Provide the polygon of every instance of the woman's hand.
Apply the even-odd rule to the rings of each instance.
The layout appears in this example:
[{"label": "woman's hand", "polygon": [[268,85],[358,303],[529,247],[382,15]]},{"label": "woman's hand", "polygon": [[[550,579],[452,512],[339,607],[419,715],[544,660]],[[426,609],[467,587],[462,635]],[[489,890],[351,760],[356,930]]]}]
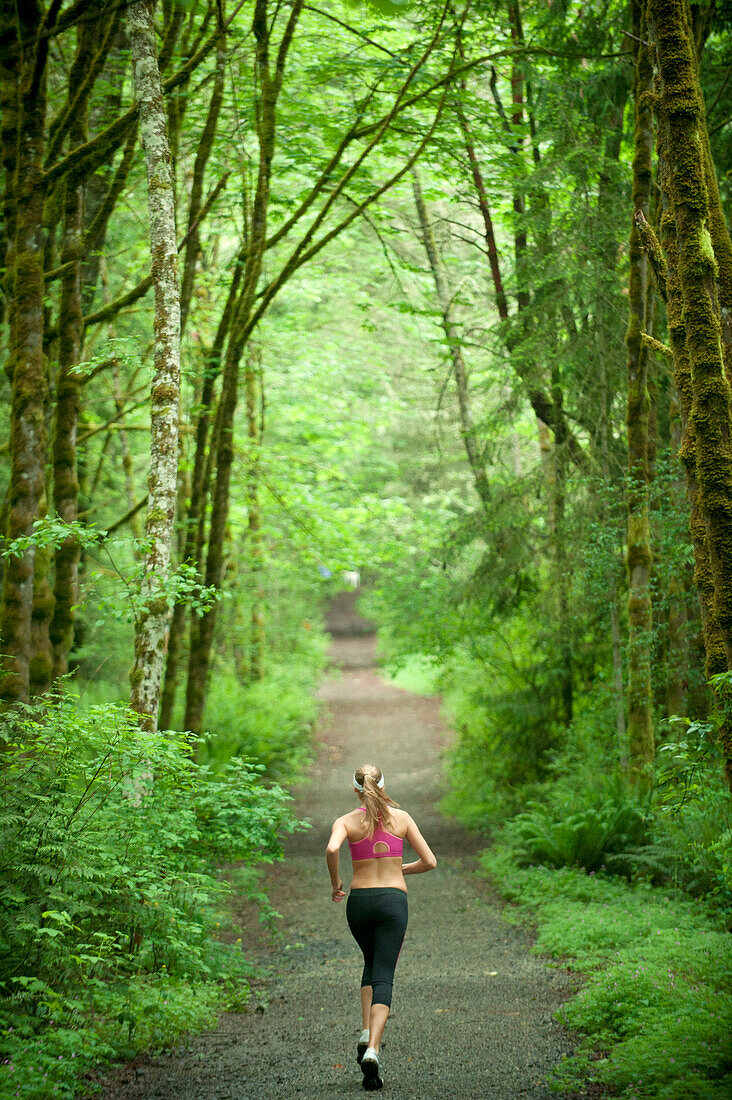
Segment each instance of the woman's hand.
[{"label": "woman's hand", "polygon": [[335,902],[340,902],[347,896],[343,890],[343,884],[341,880],[339,880],[338,885],[332,888],[332,900]]}]

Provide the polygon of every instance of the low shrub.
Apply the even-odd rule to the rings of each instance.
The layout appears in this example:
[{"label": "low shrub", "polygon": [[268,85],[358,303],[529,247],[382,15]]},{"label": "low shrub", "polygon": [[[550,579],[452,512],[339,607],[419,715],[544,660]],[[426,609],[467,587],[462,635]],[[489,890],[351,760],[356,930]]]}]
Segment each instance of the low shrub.
[{"label": "low shrub", "polygon": [[[584,987],[559,1010],[558,1018],[586,1037],[577,1053],[560,1064],[551,1077],[556,1091],[580,1089],[590,1080],[629,1100],[659,1097],[669,1100],[728,1097],[732,1084],[732,945],[719,913],[673,891],[662,890],[646,882],[631,883],[570,868],[519,867],[511,850],[503,847],[482,854],[482,864],[505,896],[519,905],[507,915],[518,923],[530,918],[537,928],[535,951],[563,959],[566,965],[586,975]],[[604,1056],[597,1061],[598,1047]]]},{"label": "low shrub", "polygon": [[315,689],[319,668],[294,664],[290,666],[272,666],[263,680],[245,685],[232,673],[221,672],[214,681],[206,705],[205,721],[208,732],[201,741],[198,756],[201,761],[218,767],[233,757],[243,756],[261,762],[268,777],[281,781],[290,780],[303,771],[311,757],[311,734],[319,709]]},{"label": "low shrub", "polygon": [[236,757],[220,770],[195,765],[190,744],[182,736],[145,733],[123,706],[95,706],[82,716],[68,697],[62,696],[43,705],[19,706],[3,715],[3,768],[0,772],[0,977],[0,1093],[27,1097],[69,1095],[84,1067],[110,1056],[128,1056],[151,1045],[166,1046],[186,1030],[208,1025],[228,1000],[245,1003],[250,969],[239,946],[220,942],[228,885],[217,872],[217,865],[240,860],[251,866],[279,858],[281,833],[296,829],[285,790],[261,783],[262,766]]},{"label": "low shrub", "polygon": [[588,871],[596,871],[606,867],[612,859],[643,843],[648,837],[651,818],[648,802],[632,797],[620,777],[601,777],[592,790],[560,792],[548,803],[530,802],[528,810],[515,816],[506,829],[506,837],[513,843],[519,865],[542,863],[553,867],[576,866]]}]

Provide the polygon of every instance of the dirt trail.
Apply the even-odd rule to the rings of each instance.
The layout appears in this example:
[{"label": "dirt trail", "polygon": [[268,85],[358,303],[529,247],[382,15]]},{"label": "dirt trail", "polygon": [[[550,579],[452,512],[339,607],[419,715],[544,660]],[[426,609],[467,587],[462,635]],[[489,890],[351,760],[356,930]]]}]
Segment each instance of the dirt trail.
[{"label": "dirt trail", "polygon": [[[318,759],[297,796],[296,812],[314,827],[289,839],[284,863],[273,868],[269,879],[271,900],[283,917],[277,945],[258,943],[254,954],[269,974],[260,995],[266,999],[266,1011],[224,1016],[217,1031],[193,1039],[184,1051],[139,1062],[125,1069],[106,1093],[107,1100],[125,1097],[168,1100],[266,1100],[295,1097],[312,1100],[362,1095],[361,1074],[355,1060],[355,1042],[361,1025],[359,1007],[360,955],[346,925],[345,903],[333,904],[323,855],[332,820],[355,802],[350,781],[356,764],[373,759],[384,769],[388,792],[414,816],[439,859],[437,871],[409,878],[409,926],[395,976],[394,998],[383,1047],[385,1087],[381,1095],[397,1100],[550,1099],[544,1076],[572,1047],[572,1037],[550,1018],[568,992],[568,976],[529,953],[529,939],[502,921],[499,905],[474,873],[476,841],[436,811],[441,790],[441,752],[448,740],[436,699],[415,696],[389,685],[374,672],[374,637],[335,637],[332,657],[341,669],[328,676],[320,692],[328,711],[320,727]],[[346,891],[351,873],[346,849],[340,860]],[[414,858],[406,845],[405,859]]]}]

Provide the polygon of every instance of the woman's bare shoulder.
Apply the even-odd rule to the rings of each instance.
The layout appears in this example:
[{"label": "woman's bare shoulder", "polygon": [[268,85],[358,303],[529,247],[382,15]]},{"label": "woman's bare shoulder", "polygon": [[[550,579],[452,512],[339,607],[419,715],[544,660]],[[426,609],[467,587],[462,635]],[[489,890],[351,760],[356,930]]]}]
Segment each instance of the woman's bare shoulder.
[{"label": "woman's bare shoulder", "polygon": [[338,819],[345,824],[353,824],[364,820],[364,816],[362,811],[359,807],[353,810],[348,811]]},{"label": "woman's bare shoulder", "polygon": [[406,831],[409,825],[412,820],[411,815],[401,808],[390,807],[390,816],[395,824]]}]

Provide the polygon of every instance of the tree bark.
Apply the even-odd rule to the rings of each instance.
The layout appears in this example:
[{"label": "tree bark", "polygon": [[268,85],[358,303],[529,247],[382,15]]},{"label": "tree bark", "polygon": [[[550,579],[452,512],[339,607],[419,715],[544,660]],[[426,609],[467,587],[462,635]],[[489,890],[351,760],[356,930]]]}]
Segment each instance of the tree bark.
[{"label": "tree bark", "polygon": [[[674,365],[674,378],[679,397],[682,427],[680,457],[684,471],[690,508],[690,528],[694,557],[694,582],[698,595],[705,655],[705,673],[707,678],[727,671],[727,656],[724,636],[718,618],[715,597],[715,585],[708,543],[708,532],[702,508],[698,469],[696,428],[693,416],[694,390],[691,359],[688,346],[683,294],[680,280],[676,213],[671,194],[671,161],[667,153],[669,137],[669,119],[662,117],[659,122],[657,143],[663,206],[661,221],[661,237],[667,260],[667,273],[666,277],[668,330]],[[724,758],[725,775],[732,790],[732,731],[728,720],[724,718],[720,730],[720,741]]]},{"label": "tree bark", "polygon": [[264,656],[266,635],[264,605],[264,581],[263,538],[261,518],[260,487],[261,452],[264,427],[264,388],[261,358],[250,348],[245,373],[246,400],[249,452],[247,467],[247,487],[248,525],[252,607],[251,614],[251,634],[249,650],[249,674],[253,682],[264,678]]},{"label": "tree bark", "polygon": [[[205,534],[205,512],[210,490],[214,454],[217,446],[218,434],[213,432],[214,439],[210,439],[215,386],[220,373],[222,355],[229,332],[247,252],[243,246],[237,256],[227,299],[210,352],[207,356],[199,404],[200,410],[196,425],[196,441],[193,472],[191,478],[191,496],[185,520],[185,539],[181,562],[194,564],[198,570],[200,580],[203,581],[203,557]],[[166,658],[165,675],[160,714],[160,724],[163,729],[171,728],[176,695],[180,656],[184,640],[185,622],[185,605],[179,601],[174,607]],[[196,625],[191,622],[191,635],[196,634]]]},{"label": "tree bark", "polygon": [[709,229],[709,193],[705,175],[704,109],[696,66],[694,46],[689,33],[685,8],[681,0],[649,0],[649,18],[659,64],[658,124],[667,128],[665,153],[668,160],[667,184],[676,227],[679,283],[682,297],[686,340],[691,367],[692,401],[691,415],[696,443],[696,462],[700,504],[705,521],[714,592],[714,604],[725,647],[727,668],[732,667],[732,395],[725,375],[716,280],[718,270]]},{"label": "tree bark", "polygon": [[[58,328],[59,362],[56,401],[56,417],[53,447],[54,487],[54,509],[63,522],[72,523],[78,518],[78,499],[79,489],[76,448],[80,403],[80,380],[74,369],[80,361],[83,330],[81,277],[84,229],[84,180],[71,172],[64,181],[62,266],[65,270],[62,278]],[[54,584],[55,607],[51,630],[54,658],[53,675],[57,677],[66,674],[74,630],[75,608],[78,601],[78,568],[80,555],[78,540],[71,535],[56,549]],[[86,139],[86,95],[79,104],[74,82],[86,80],[94,60],[97,25],[81,24],[77,31],[77,53],[71,73],[69,95],[71,118],[67,125],[71,146],[82,144]]]},{"label": "tree bark", "polygon": [[572,627],[570,612],[570,593],[571,573],[569,568],[566,541],[566,507],[567,449],[564,428],[565,422],[560,370],[556,360],[552,373],[552,397],[556,413],[554,428],[554,439],[551,454],[553,473],[551,492],[553,521],[550,525],[552,542],[554,582],[557,605],[558,646],[561,657],[561,667],[559,677],[563,723],[568,727],[573,720],[574,690]]},{"label": "tree bark", "polygon": [[[4,4],[1,37],[12,42],[11,52],[21,51],[22,60],[11,68],[10,79],[17,72],[18,80],[10,98],[14,98],[17,141],[16,162],[11,176],[15,198],[12,222],[13,239],[8,248],[12,264],[8,281],[11,288],[9,327],[11,335],[7,369],[11,379],[10,480],[7,539],[31,536],[45,490],[46,431],[45,418],[47,383],[43,349],[44,282],[42,232],[44,205],[42,180],[46,102],[46,66],[47,42],[37,41],[45,13],[39,0],[32,0],[19,6]],[[35,550],[34,546],[8,559],[4,577],[0,645],[3,661],[0,696],[8,701],[28,699]],[[14,38],[13,22],[17,20],[18,38]]]},{"label": "tree bark", "polygon": [[194,165],[188,216],[188,229],[186,239],[183,275],[181,285],[181,332],[185,331],[194,285],[196,266],[200,252],[200,230],[199,217],[201,209],[205,172],[212,150],[221,107],[223,101],[225,70],[227,56],[225,40],[223,34],[217,51],[214,84],[207,117],[198,147]]},{"label": "tree bark", "polygon": [[128,23],[136,99],[147,170],[151,263],[155,300],[154,374],[151,392],[151,435],[149,495],[145,526],[146,548],[143,560],[142,596],[145,606],[136,623],[134,664],[131,674],[131,707],[140,714],[142,723],[151,729],[156,729],[169,606],[163,589],[169,575],[176,506],[180,377],[180,300],[174,194],[164,101],[162,94],[153,20],[154,2],[138,0],[128,8]]},{"label": "tree bark", "polygon": [[[641,335],[648,331],[648,260],[642,245],[635,217],[631,219],[629,267],[629,322],[626,340],[628,359],[627,433],[628,441],[627,540],[628,600],[628,725],[630,777],[633,782],[648,786],[651,781],[650,767],[654,758],[653,701],[651,673],[651,652],[653,633],[653,613],[650,584],[652,564],[649,510],[649,439],[651,406],[648,388],[648,351]],[[635,60],[633,87],[635,113],[632,208],[649,217],[651,189],[653,134],[652,113],[645,97],[651,85],[652,73],[641,0],[633,0],[631,5]]]}]

